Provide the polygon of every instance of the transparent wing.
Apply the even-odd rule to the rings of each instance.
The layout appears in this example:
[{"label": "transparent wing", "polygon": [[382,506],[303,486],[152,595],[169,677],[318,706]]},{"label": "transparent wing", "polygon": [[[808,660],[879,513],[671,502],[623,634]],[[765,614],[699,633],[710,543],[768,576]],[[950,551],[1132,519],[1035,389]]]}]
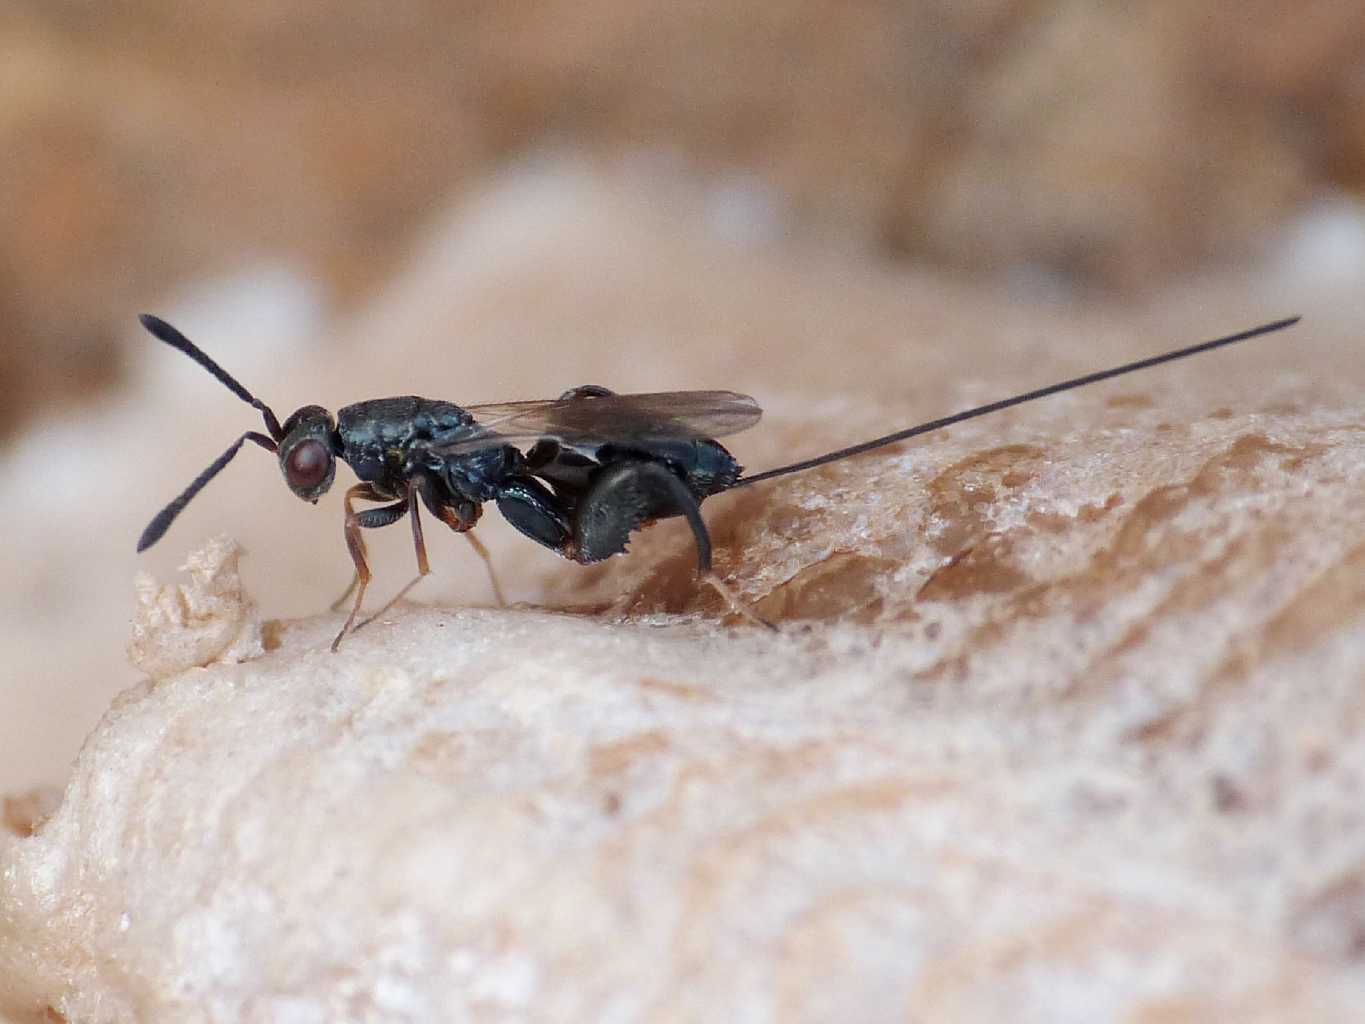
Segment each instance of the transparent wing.
[{"label": "transparent wing", "polygon": [[623,395],[583,396],[554,400],[488,404],[465,407],[476,419],[475,433],[435,449],[443,454],[457,454],[493,444],[552,438],[569,444],[717,438],[737,433],[756,424],[762,413],[753,397],[728,391],[682,391]]}]

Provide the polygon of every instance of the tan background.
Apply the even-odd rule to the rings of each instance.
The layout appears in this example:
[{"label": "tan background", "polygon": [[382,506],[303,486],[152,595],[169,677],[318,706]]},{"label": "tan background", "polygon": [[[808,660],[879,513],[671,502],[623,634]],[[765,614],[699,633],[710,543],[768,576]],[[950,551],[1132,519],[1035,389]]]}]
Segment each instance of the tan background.
[{"label": "tan background", "polygon": [[[142,522],[252,417],[206,377],[141,334],[131,319],[140,309],[162,310],[280,409],[414,390],[470,401],[547,395],[589,378],[628,387],[746,386],[772,406],[788,394],[853,403],[860,394],[906,402],[906,415],[942,409],[963,349],[981,340],[980,370],[1001,366],[996,343],[1013,334],[1041,350],[1058,324],[1122,333],[1143,350],[1295,309],[1333,318],[1357,293],[1339,281],[1360,254],[1360,219],[1348,197],[1365,178],[1365,15],[1358,4],[1189,3],[1154,14],[1079,3],[581,5],[577,2],[299,6],[269,1],[242,5],[11,3],[0,16],[0,185],[0,423],[10,565],[0,777],[16,787],[55,779],[123,673],[119,652],[135,564],[165,568],[210,529],[233,528],[272,572],[268,613],[312,611],[347,575],[327,506],[307,517],[256,452],[242,458],[153,556],[137,564],[128,552]],[[1172,305],[1164,290],[1209,266],[1234,279],[1250,259],[1260,269],[1249,287]],[[504,576],[526,598],[528,566],[559,571],[553,558],[509,544]],[[1301,301],[1336,281],[1332,306],[1314,310]],[[1265,275],[1287,284],[1286,304],[1267,301]]]},{"label": "tan background", "polygon": [[[1324,822],[1309,780],[1359,778],[1357,593],[1343,582],[1359,548],[1347,492],[1360,464],[1353,417],[1365,392],[1359,333],[1365,310],[1365,7],[1356,2],[1196,2],[1152,8],[1079,2],[503,3],[88,5],[18,0],[0,12],[0,500],[5,510],[6,585],[0,589],[0,793],[56,784],[114,695],[137,680],[124,655],[139,568],[165,578],[205,536],[228,530],[243,541],[246,586],[268,617],[318,613],[348,580],[337,493],[311,509],[288,494],[271,459],[248,450],[145,557],[132,544],[148,519],[254,418],[209,377],[135,328],[135,313],[153,309],[175,322],[279,411],[411,391],[468,402],[550,396],[585,381],[631,390],[729,386],[758,396],[767,419],[732,448],[756,470],[1026,387],[1294,312],[1308,318],[1297,332],[1040,411],[978,424],[926,459],[924,505],[906,476],[878,485],[925,528],[875,536],[876,563],[843,562],[771,614],[866,619],[860,597],[966,549],[981,521],[971,485],[947,497],[928,486],[981,449],[1047,444],[1056,502],[1109,487],[1143,496],[1200,476],[1206,453],[1228,521],[1255,523],[1260,461],[1237,446],[1245,436],[1333,437],[1312,478],[1334,495],[1319,514],[1289,468],[1273,479],[1293,536],[1221,562],[1202,546],[1178,553],[1232,596],[1231,661],[1209,669],[1193,645],[1162,646],[1161,626],[1190,619],[1175,597],[1077,700],[1141,719],[1148,691],[1238,676],[1261,653],[1268,692],[1322,731],[1277,737],[1273,712],[1207,702],[1182,725],[1126,744],[1147,821],[1160,817],[1164,790],[1144,766],[1171,757],[1190,792],[1211,794],[1210,832],[1191,826],[1173,872],[1236,930],[1252,919],[1285,971],[1285,1005],[1328,975],[1347,992],[1360,958],[1360,827],[1347,811]],[[582,571],[518,538],[491,513],[480,527],[513,600],[579,606],[630,594],[637,611],[688,606],[676,523],[641,539],[634,558]],[[935,639],[935,681],[966,665],[981,688],[949,691],[949,719],[1008,731],[1013,700],[1037,710],[1053,743],[1098,731],[1090,769],[1110,756],[1108,726],[1028,689],[1003,658],[1039,652],[1028,632]],[[791,505],[762,509],[771,530],[741,572],[754,593],[769,593],[784,558],[823,566],[818,527],[858,537],[859,523],[798,487]],[[1234,733],[1245,710],[1255,732],[1302,753],[1276,802],[1274,765],[1222,788],[1180,743],[1206,722]],[[418,597],[444,606],[488,603],[483,570],[457,538],[432,541],[437,576]],[[969,559],[938,581],[976,615],[1027,616],[1009,588]],[[412,555],[403,529],[372,540],[381,596],[408,580]],[[1299,708],[1279,683],[1313,678],[1318,664],[1340,667],[1338,702]],[[1212,833],[1252,867],[1224,890],[1200,853]],[[1292,589],[1294,613],[1266,631],[1238,632],[1269,615],[1259,573]],[[709,505],[732,566],[750,504]],[[918,654],[913,632],[875,665],[889,687]],[[1097,837],[1097,877],[1133,849],[1119,829]],[[1033,811],[1004,765],[998,783],[1022,831]],[[1011,557],[1048,559],[1046,531],[1034,524]],[[1033,764],[1040,805],[1061,808],[1049,764]],[[854,508],[875,508],[877,490],[862,478],[841,494]],[[1033,733],[1006,734],[1022,764],[1037,752]],[[1140,856],[1120,886],[1142,895],[1148,878]],[[1101,594],[1145,594],[1140,573]],[[1337,591],[1314,584],[1319,566],[1334,567]],[[1057,848],[1034,836],[1026,860]]]}]

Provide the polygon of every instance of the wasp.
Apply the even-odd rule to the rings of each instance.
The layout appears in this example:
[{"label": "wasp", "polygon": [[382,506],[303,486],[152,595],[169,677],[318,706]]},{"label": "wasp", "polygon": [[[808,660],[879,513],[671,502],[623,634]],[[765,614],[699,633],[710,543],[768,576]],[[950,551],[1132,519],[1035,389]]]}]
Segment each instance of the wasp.
[{"label": "wasp", "polygon": [[350,613],[331,645],[334,652],[357,621],[371,576],[363,533],[409,518],[419,574],[378,613],[391,607],[430,571],[419,508],[470,540],[487,567],[500,604],[503,599],[486,548],[470,533],[488,502],[519,532],[571,561],[587,565],[625,552],[632,533],[660,519],[683,516],[696,540],[698,578],[716,589],[735,613],[769,626],[743,605],[713,570],[711,543],[700,505],[707,497],[838,461],[994,412],[1285,329],[1301,319],[1295,316],[1026,392],[750,476],[718,441],[757,424],[762,410],[752,397],[726,390],[617,394],[599,385],[576,386],[556,399],[465,406],[414,396],[373,399],[345,406],[334,415],[319,405],[302,406],[281,423],[274,412],[168,322],[146,314],[139,321],[156,338],[187,355],[262,415],[267,433],[247,430],[150,521],[137,543],[139,553],[157,542],[187,505],[250,441],[276,455],[286,483],[295,496],[314,503],[333,485],[337,460],[347,463],[359,481],[345,491],[343,533],[355,569],[352,583],[336,606],[355,594]]}]

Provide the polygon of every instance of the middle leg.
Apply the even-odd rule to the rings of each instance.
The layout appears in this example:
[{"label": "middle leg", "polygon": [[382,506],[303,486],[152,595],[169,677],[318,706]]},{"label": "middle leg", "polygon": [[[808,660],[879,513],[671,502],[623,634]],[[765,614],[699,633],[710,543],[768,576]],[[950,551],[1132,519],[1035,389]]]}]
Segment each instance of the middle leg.
[{"label": "middle leg", "polygon": [[439,500],[433,497],[431,489],[423,490],[423,498],[429,510],[452,530],[464,536],[484,564],[498,607],[506,607],[506,602],[489,551],[471,531],[481,516],[481,506],[468,500]]}]

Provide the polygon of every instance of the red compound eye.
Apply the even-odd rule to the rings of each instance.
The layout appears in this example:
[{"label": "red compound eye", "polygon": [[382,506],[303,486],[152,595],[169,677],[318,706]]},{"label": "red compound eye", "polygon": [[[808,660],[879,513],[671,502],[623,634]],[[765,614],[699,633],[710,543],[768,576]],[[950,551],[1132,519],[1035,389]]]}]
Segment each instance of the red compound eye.
[{"label": "red compound eye", "polygon": [[321,484],[327,477],[331,462],[331,454],[326,445],[317,440],[309,439],[298,443],[289,454],[286,461],[286,473],[290,486],[299,490],[309,490]]}]

